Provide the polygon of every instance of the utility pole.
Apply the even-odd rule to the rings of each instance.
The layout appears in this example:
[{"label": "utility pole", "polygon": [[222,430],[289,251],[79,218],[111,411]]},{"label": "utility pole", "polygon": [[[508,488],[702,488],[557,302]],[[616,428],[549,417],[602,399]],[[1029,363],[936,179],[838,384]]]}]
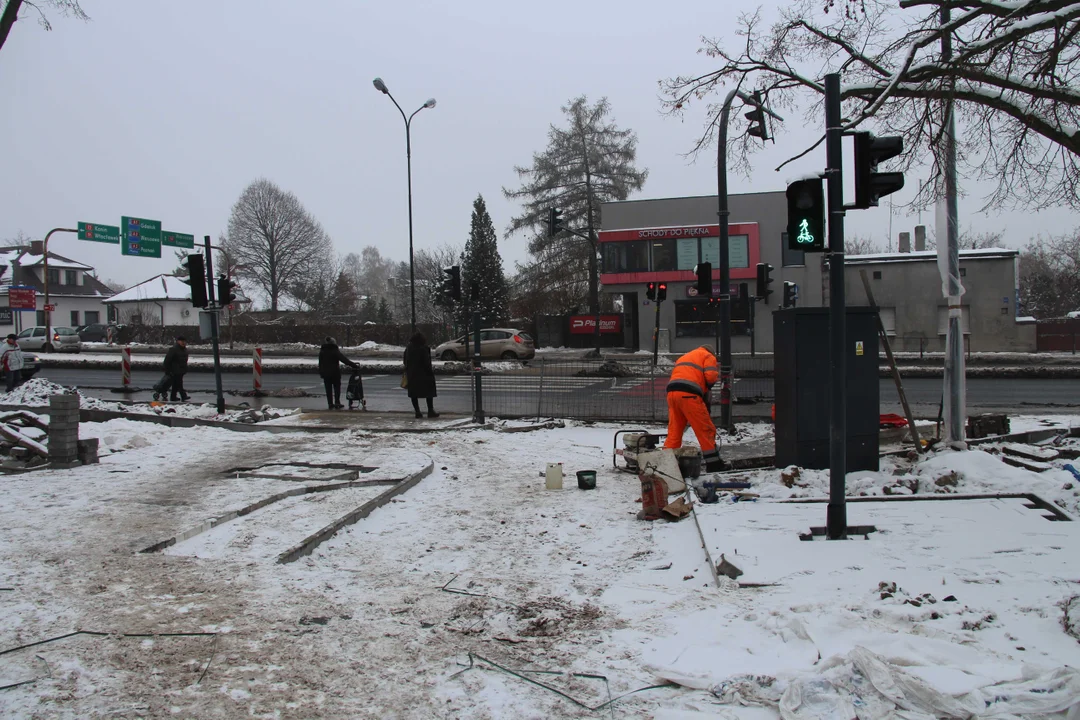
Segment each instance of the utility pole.
[{"label": "utility pole", "polygon": [[827,536],[829,540],[845,539],[847,532],[846,499],[846,441],[847,437],[846,414],[846,307],[844,277],[844,211],[842,167],[843,163],[840,76],[837,72],[825,75],[825,106],[826,126],[828,239],[829,243],[829,293],[830,399],[830,492],[827,513]]}]

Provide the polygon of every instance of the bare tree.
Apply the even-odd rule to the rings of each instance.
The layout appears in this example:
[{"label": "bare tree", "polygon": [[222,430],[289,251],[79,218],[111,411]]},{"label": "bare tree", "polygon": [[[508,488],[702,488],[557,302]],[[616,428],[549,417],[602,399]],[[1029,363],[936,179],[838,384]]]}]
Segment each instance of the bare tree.
[{"label": "bare tree", "polygon": [[16,21],[26,16],[36,14],[39,25],[46,31],[53,29],[47,10],[54,12],[62,16],[71,16],[88,22],[89,18],[80,6],[78,0],[7,0],[0,15],[0,49],[4,45]]},{"label": "bare tree", "polygon": [[430,249],[421,249],[416,252],[414,258],[414,269],[417,286],[417,318],[420,323],[445,323],[449,314],[447,308],[441,307],[438,302],[442,278],[444,277],[443,268],[459,264],[463,253],[461,245],[446,243]]},{"label": "bare tree", "polygon": [[1020,305],[1024,313],[1041,319],[1063,317],[1069,312],[1080,310],[1080,227],[1069,233],[1057,236],[1032,240],[1020,255]]},{"label": "bare tree", "polygon": [[233,207],[228,226],[228,235],[224,246],[238,269],[238,274],[260,288],[269,299],[271,311],[277,311],[283,294],[298,283],[306,281],[310,274],[321,272],[332,263],[332,244],[324,230],[291,192],[284,191],[267,179],[258,179],[245,189]]},{"label": "bare tree", "polygon": [[861,255],[881,253],[885,251],[879,242],[869,237],[859,236],[845,238],[845,250],[848,255]]},{"label": "bare tree", "polygon": [[[567,129],[550,126],[547,149],[534,155],[532,167],[514,167],[523,183],[517,190],[502,189],[507,199],[522,201],[522,213],[511,220],[506,232],[507,237],[523,229],[534,232],[529,242],[529,252],[534,255],[545,254],[558,262],[559,271],[586,281],[590,309],[594,312],[599,308],[599,263],[596,233],[601,202],[627,199],[631,193],[642,188],[647,177],[647,170],[638,171],[635,166],[637,138],[631,130],[620,130],[608,117],[612,109],[605,98],[590,106],[586,97],[580,96],[562,109],[568,123]],[[564,210],[563,222],[566,226],[582,233],[585,239],[565,232],[549,238],[545,222],[552,207]]]},{"label": "bare tree", "polygon": [[[955,98],[957,121],[962,132],[957,147],[959,170],[969,177],[996,181],[996,189],[985,199],[987,207],[1005,205],[1038,209],[1060,205],[1080,208],[1080,42],[1080,3],[1076,0],[1018,0],[1004,4],[979,0],[862,0],[842,13],[822,15],[819,0],[799,0],[781,9],[779,21],[766,28],[759,12],[740,16],[735,42],[704,38],[702,52],[719,61],[719,68],[701,75],[670,78],[660,82],[667,111],[678,115],[691,103],[712,98],[722,85],[753,84],[763,90],[769,103],[789,109],[810,107],[805,120],[821,127],[822,77],[829,72],[843,73],[844,130],[855,129],[871,118],[879,130],[905,137],[904,169],[929,163],[932,180],[923,187],[913,203],[922,207],[943,194],[944,145],[942,141],[944,108],[949,97]],[[730,157],[745,170],[755,146],[753,137],[732,133]],[[714,142],[718,104],[712,99],[707,106],[707,125],[692,153]],[[947,36],[953,43],[952,60],[943,61],[938,46]],[[943,24],[943,11],[957,11]],[[825,0],[825,13],[834,2]]]}]

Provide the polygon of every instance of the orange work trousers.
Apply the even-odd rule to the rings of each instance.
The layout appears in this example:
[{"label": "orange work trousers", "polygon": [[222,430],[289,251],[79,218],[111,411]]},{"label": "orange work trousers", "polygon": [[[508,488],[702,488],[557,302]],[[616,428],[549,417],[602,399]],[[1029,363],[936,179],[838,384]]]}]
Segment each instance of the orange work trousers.
[{"label": "orange work trousers", "polygon": [[664,448],[674,449],[682,446],[682,440],[687,424],[691,426],[699,443],[705,464],[720,458],[716,442],[716,428],[702,397],[686,392],[676,391],[667,393],[669,416],[668,430]]}]

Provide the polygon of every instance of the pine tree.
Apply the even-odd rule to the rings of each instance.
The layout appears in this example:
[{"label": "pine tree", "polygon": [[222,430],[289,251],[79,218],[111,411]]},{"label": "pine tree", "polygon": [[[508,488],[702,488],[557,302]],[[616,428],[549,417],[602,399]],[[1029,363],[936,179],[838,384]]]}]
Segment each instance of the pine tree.
[{"label": "pine tree", "polygon": [[379,303],[377,313],[377,322],[381,325],[389,325],[393,323],[392,311],[386,298],[382,297]]},{"label": "pine tree", "polygon": [[508,289],[497,244],[497,235],[482,195],[478,195],[474,202],[469,235],[461,263],[462,302],[458,313],[459,321],[471,323],[471,313],[479,311],[485,326],[498,325],[508,319]]},{"label": "pine tree", "polygon": [[377,306],[373,297],[369,295],[364,297],[360,306],[360,316],[361,322],[375,322],[377,319]]}]

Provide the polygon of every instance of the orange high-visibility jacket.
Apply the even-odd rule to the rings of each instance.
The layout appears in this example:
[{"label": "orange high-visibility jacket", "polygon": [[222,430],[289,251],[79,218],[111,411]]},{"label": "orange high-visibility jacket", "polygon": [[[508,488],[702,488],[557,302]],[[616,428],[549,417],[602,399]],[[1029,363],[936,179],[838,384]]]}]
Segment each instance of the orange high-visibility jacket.
[{"label": "orange high-visibility jacket", "polygon": [[704,398],[719,378],[717,362],[712,350],[707,346],[702,346],[685,354],[678,359],[671,374],[667,388],[667,392],[685,392],[694,394]]}]

